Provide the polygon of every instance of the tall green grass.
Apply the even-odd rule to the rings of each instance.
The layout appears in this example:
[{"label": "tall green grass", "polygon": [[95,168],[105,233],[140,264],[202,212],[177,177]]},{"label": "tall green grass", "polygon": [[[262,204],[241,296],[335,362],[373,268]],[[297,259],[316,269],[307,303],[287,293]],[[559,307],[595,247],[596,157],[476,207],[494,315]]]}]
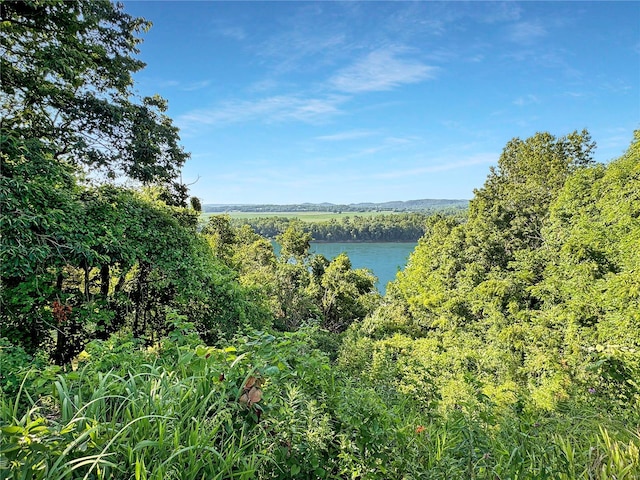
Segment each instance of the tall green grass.
[{"label": "tall green grass", "polygon": [[[178,335],[150,350],[125,337],[91,344],[75,372],[24,371],[19,393],[0,397],[0,478],[35,479],[245,479],[253,478],[414,479],[640,479],[640,436],[635,415],[576,405],[555,413],[498,409],[488,403],[471,407],[459,405],[447,412],[425,409],[415,399],[379,385],[367,385],[334,369],[325,354],[313,347],[313,332],[303,330],[294,334],[271,335],[258,332],[236,340],[234,347],[220,348],[198,346],[193,336]],[[263,396],[258,404],[248,406],[238,401],[249,376],[262,377]]]},{"label": "tall green grass", "polygon": [[[132,478],[140,479],[193,478],[253,478],[259,456],[255,448],[257,436],[243,420],[243,414],[234,400],[234,388],[218,379],[218,374],[211,369],[214,365],[207,362],[197,372],[171,371],[165,366],[153,364],[137,365],[137,371],[121,376],[111,372],[95,374],[87,364],[70,382],[61,374],[55,382],[52,394],[37,401],[23,415],[11,415],[11,426],[2,426],[2,442],[3,468],[17,478],[55,479],[60,478]],[[6,423],[9,406],[3,399],[2,418]],[[13,407],[14,414],[20,399],[16,397]]]}]

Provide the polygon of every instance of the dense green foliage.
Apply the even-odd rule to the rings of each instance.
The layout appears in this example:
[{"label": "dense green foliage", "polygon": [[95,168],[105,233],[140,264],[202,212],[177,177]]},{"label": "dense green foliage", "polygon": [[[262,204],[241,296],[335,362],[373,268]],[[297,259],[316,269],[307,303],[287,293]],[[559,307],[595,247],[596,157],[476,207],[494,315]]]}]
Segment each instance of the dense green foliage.
[{"label": "dense green foliage", "polygon": [[[246,332],[226,341],[216,330],[228,328],[230,318],[217,314],[209,325],[196,321],[198,309],[179,315],[171,308],[164,309],[164,329],[150,342],[126,327],[106,340],[90,340],[69,369],[63,370],[3,339],[3,367],[12,369],[3,379],[0,411],[4,475],[33,478],[555,478],[634,479],[640,474],[640,363],[638,329],[638,263],[640,172],[640,134],[624,156],[606,165],[564,163],[565,174],[546,204],[502,215],[515,201],[510,192],[527,193],[535,188],[493,190],[494,176],[508,175],[502,162],[476,197],[467,223],[448,217],[431,217],[427,233],[384,299],[370,302],[349,288],[368,281],[366,272],[352,271],[345,255],[331,261],[308,254],[310,235],[294,222],[278,239],[283,254],[276,259],[271,243],[245,226],[235,229],[227,216],[212,217],[201,234],[190,231],[217,265],[231,274],[220,285],[235,285],[245,294],[225,299],[227,311],[247,303],[269,309],[275,326],[297,330],[307,316],[326,329],[303,327],[294,333],[267,333],[235,326]],[[540,141],[535,151],[556,151],[555,143],[567,141],[544,134],[524,141],[525,148]],[[258,377],[260,394],[247,403],[247,383]],[[351,323],[343,342],[328,330],[340,331]],[[521,234],[529,225],[539,225],[538,231]]]},{"label": "dense green foliage", "polygon": [[[273,233],[282,250],[276,257],[270,240],[224,215],[214,216],[199,226],[200,201],[186,205],[186,190],[175,181],[184,158],[172,122],[161,114],[162,100],[136,102],[130,93],[130,74],[143,66],[132,57],[144,20],[131,18],[110,2],[31,1],[2,3],[3,110],[0,191],[2,209],[0,347],[0,478],[38,479],[293,478],[636,479],[640,472],[640,131],[623,157],[602,166],[591,161],[592,142],[585,131],[558,138],[546,133],[511,141],[470,204],[468,217],[399,215],[378,218],[378,226],[403,218],[423,224],[425,233],[407,265],[381,299],[369,270],[353,268],[346,254],[330,259],[308,253],[313,234],[301,222],[289,221]],[[128,189],[85,176],[95,167],[141,181],[140,189]],[[357,217],[332,228],[378,235],[371,223]]]},{"label": "dense green foliage", "polygon": [[1,105],[3,142],[17,139],[38,140],[55,160],[63,160],[73,165],[102,170],[112,176],[123,173],[129,177],[143,182],[162,181],[177,189],[178,196],[184,195],[184,187],[174,182],[187,156],[178,145],[177,130],[165,114],[166,102],[158,96],[134,99],[132,74],[144,67],[144,63],[133,57],[141,40],[136,36],[151,25],[143,19],[132,17],[107,0],[88,2],[67,2],[45,1],[3,2],[0,11],[2,26],[1,60],[3,100]]},{"label": "dense green foliage", "polygon": [[228,215],[210,216],[202,231],[218,257],[224,259],[227,265],[239,273],[239,283],[261,293],[263,298],[269,304],[276,327],[286,330],[295,329],[305,324],[314,324],[335,333],[343,332],[352,322],[363,319],[376,308],[380,298],[375,286],[376,279],[371,272],[365,269],[353,269],[347,256],[343,254],[331,260],[319,254],[310,255],[311,236],[300,222],[289,222],[286,230],[275,238],[281,247],[280,256],[276,257],[271,242],[253,231],[248,225],[234,228]]},{"label": "dense green foliage", "polygon": [[624,156],[605,166],[589,162],[590,140],[585,132],[558,138],[542,133],[524,141],[516,140],[507,145],[498,165],[471,202],[469,219],[464,225],[447,218],[431,218],[428,231],[410,258],[406,268],[389,287],[383,306],[349,334],[343,347],[340,365],[372,382],[415,396],[425,407],[444,411],[460,408],[470,413],[486,406],[513,412],[559,412],[587,409],[589,404],[620,419],[637,432],[640,420],[640,303],[640,277],[637,268],[640,257],[640,133]]},{"label": "dense green foliage", "polygon": [[[2,264],[1,333],[30,354],[45,349],[56,363],[67,364],[91,338],[104,338],[123,328],[131,329],[135,337],[152,341],[167,332],[166,311],[188,312],[203,335],[230,333],[243,323],[263,324],[268,315],[235,280],[235,274],[212,255],[205,240],[196,234],[197,212],[184,209],[186,189],[176,181],[186,156],[178,145],[177,130],[164,114],[164,100],[133,98],[131,75],[144,65],[133,57],[139,39],[135,36],[147,23],[141,19],[134,19],[110,2],[4,2],[2,6],[2,109],[0,197],[2,204],[0,259]],[[143,183],[138,191],[96,182],[98,168],[111,175],[124,174]],[[91,183],[83,173],[92,171]]]},{"label": "dense green foliage", "polygon": [[[326,355],[318,349],[318,330],[307,330],[276,336],[260,332],[238,338],[225,348],[202,346],[182,318],[173,317],[177,328],[167,339],[148,349],[129,336],[118,335],[107,341],[92,341],[79,359],[76,372],[62,373],[55,367],[26,370],[25,387],[17,397],[0,399],[1,447],[5,461],[0,471],[19,478],[49,479],[66,478],[105,478],[189,479],[212,478],[413,478],[417,479],[470,478],[627,478],[638,478],[640,436],[614,416],[587,405],[558,412],[503,412],[486,403],[472,410],[453,409],[445,415],[423,408],[416,398],[352,380],[333,369]],[[251,404],[241,401],[246,383],[260,379],[261,397]]]}]

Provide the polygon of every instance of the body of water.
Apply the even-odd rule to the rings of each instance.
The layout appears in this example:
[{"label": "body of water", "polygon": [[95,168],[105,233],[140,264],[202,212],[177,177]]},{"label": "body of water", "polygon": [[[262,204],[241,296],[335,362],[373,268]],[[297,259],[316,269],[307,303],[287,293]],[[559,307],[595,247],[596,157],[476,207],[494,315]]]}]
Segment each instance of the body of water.
[{"label": "body of water", "polygon": [[321,254],[331,260],[344,251],[348,256],[354,269],[363,268],[369,268],[379,280],[377,286],[381,293],[385,293],[387,283],[395,279],[397,272],[405,267],[408,258],[418,243],[339,243],[311,243],[311,252]]}]

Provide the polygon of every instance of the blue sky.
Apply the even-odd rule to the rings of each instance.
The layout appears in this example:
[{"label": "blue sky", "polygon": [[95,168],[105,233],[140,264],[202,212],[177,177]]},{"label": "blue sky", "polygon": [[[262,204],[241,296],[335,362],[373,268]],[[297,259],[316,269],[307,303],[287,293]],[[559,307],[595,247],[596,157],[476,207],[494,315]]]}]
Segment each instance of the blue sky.
[{"label": "blue sky", "polygon": [[157,93],[169,100],[169,114],[181,131],[182,143],[191,156],[182,173],[185,184],[197,181],[189,189],[205,203],[273,203],[390,201],[426,198],[472,198],[474,189],[483,186],[490,165],[495,165],[505,144],[513,137],[525,138],[543,130],[559,136],[587,127],[598,146],[595,159],[603,162],[619,156],[629,146],[634,130],[640,127],[640,2],[527,2],[523,3],[455,2],[175,2],[127,1],[124,10],[153,22],[153,28],[144,36],[140,57],[148,66],[135,76],[137,93],[144,95]]}]

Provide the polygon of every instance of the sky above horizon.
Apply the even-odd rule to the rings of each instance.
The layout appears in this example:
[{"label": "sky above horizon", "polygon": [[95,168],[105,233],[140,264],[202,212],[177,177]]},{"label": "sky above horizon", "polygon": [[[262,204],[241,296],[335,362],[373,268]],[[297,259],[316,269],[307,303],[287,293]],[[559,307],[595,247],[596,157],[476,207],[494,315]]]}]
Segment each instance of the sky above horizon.
[{"label": "sky above horizon", "polygon": [[183,180],[204,204],[285,204],[309,202],[353,203],[432,198],[471,199],[475,188],[480,188],[507,142],[514,137],[526,138],[542,130],[560,136],[586,128],[598,146],[594,159],[605,162],[621,155],[631,143],[634,130],[640,127],[640,2],[467,2],[221,2],[125,1],[125,12],[150,20],[154,25],[143,37],[139,56],[148,66],[134,76],[139,95],[159,94],[169,101],[169,115],[180,129],[181,143],[191,156],[183,168]]}]

